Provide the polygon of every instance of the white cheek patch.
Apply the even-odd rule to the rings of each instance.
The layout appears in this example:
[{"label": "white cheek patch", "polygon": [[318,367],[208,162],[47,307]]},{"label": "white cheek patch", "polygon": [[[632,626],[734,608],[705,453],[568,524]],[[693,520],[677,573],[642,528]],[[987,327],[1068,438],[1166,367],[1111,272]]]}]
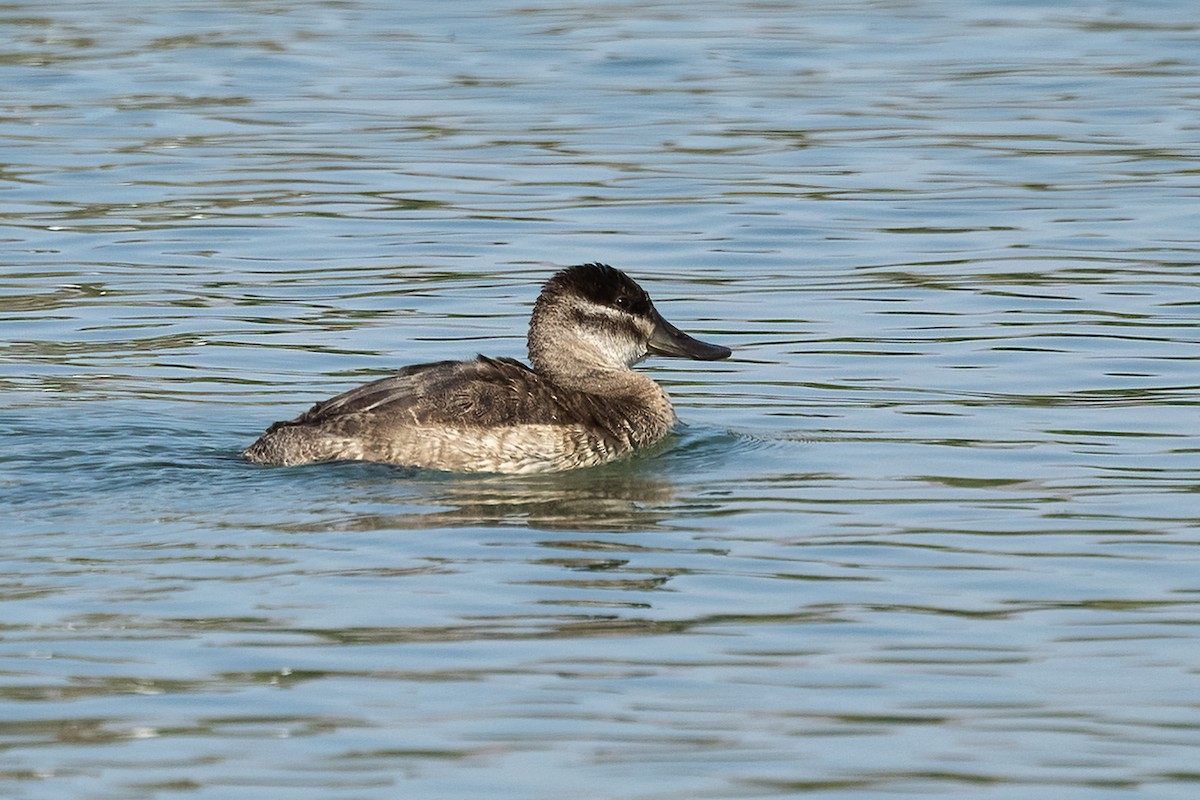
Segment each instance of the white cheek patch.
[{"label": "white cheek patch", "polygon": [[630,366],[645,358],[647,354],[646,343],[648,336],[635,328],[636,322],[627,315],[604,308],[590,309],[576,333],[580,340],[594,348],[598,357],[604,364]]}]

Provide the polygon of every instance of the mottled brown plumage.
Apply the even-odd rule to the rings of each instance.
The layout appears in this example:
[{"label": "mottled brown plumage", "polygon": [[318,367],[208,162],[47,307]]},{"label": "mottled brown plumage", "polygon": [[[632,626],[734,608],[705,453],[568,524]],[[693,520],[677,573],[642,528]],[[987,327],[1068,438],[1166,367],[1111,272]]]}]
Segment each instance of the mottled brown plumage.
[{"label": "mottled brown plumage", "polygon": [[650,352],[704,359],[727,358],[729,349],[700,342],[675,329],[659,315],[645,291],[621,272],[605,265],[589,264],[564,270],[549,279],[536,302],[528,336],[532,369],[512,359],[479,357],[471,361],[446,361],[408,367],[389,377],[372,382],[317,404],[294,420],[275,423],[244,454],[256,463],[290,465],[336,460],[360,460],[462,472],[539,472],[601,464],[665,437],[676,419],[666,392],[652,380],[628,368]]}]

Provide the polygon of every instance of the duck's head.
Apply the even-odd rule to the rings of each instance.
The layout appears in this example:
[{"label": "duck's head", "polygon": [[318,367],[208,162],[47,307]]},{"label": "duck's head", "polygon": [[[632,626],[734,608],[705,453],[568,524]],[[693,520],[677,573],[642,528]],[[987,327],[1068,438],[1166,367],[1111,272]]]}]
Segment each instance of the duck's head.
[{"label": "duck's head", "polygon": [[552,374],[568,374],[627,368],[651,354],[706,360],[724,359],[731,355],[731,349],[698,340],[679,330],[660,315],[646,291],[621,271],[603,264],[586,264],[568,268],[557,273],[545,284],[534,306],[529,335],[529,355],[535,369]]}]

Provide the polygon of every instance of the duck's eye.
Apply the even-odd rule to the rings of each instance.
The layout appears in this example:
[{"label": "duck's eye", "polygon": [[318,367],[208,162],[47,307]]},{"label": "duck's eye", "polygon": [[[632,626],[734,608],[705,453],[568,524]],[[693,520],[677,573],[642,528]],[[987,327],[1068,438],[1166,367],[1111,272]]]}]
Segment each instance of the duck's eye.
[{"label": "duck's eye", "polygon": [[614,303],[618,309],[628,311],[632,308],[632,300],[627,296],[617,296]]}]

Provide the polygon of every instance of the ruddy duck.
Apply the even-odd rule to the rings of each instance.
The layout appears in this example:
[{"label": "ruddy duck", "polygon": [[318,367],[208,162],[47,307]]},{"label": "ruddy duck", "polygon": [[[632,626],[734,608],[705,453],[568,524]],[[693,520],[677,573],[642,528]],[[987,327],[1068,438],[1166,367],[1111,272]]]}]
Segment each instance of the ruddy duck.
[{"label": "ruddy duck", "polygon": [[609,462],[664,438],[677,420],[668,395],[657,383],[629,368],[651,353],[703,360],[725,359],[731,355],[729,348],[700,341],[675,328],[658,313],[646,291],[622,272],[604,264],[586,264],[559,271],[544,286],[533,308],[528,337],[529,367],[513,359],[480,357],[469,361],[446,361],[412,366],[319,403],[295,419],[273,424],[244,454],[252,463],[294,465],[340,460],[358,460],[458,472],[530,473],[570,469]]}]

